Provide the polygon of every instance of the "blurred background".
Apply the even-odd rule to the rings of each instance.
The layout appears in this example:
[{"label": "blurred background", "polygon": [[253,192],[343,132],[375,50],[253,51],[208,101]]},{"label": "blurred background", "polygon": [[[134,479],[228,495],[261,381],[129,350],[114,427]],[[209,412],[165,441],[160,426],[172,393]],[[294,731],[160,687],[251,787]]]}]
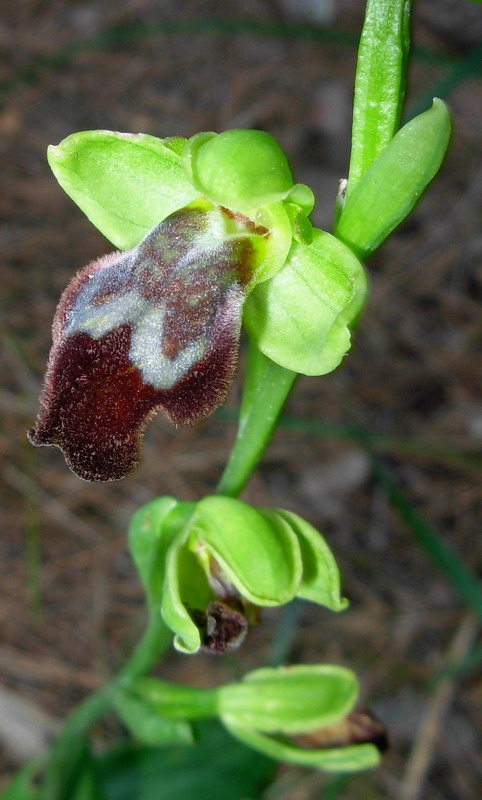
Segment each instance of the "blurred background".
[{"label": "blurred background", "polygon": [[[3,4],[0,25],[0,140],[2,156],[1,306],[2,320],[1,411],[0,670],[0,789],[23,759],[44,746],[61,717],[120,666],[141,632],[144,617],[142,592],[126,550],[126,531],[131,512],[160,493],[193,500],[213,491],[234,436],[239,380],[225,409],[196,429],[174,430],[161,414],[148,426],[141,465],[131,479],[110,485],[89,485],[70,474],[58,450],[30,447],[24,432],[32,425],[49,348],[51,322],[58,298],[77,269],[112,248],[59,188],[46,165],[45,148],[77,130],[96,128],[149,133],[161,137],[237,127],[262,128],[275,136],[289,155],[297,181],[311,185],[317,194],[314,223],[329,230],[338,180],[347,174],[356,50],[365,4],[359,0],[249,0],[241,2],[154,0],[19,0]],[[419,0],[413,19],[413,54],[406,107],[407,118],[429,107],[433,95],[447,99],[454,118],[453,142],[444,168],[408,222],[370,260],[371,296],[349,357],[334,374],[318,379],[301,378],[274,440],[244,495],[251,504],[286,507],[305,516],[325,534],[339,561],[351,607],[340,616],[304,603],[266,614],[235,657],[168,655],[161,674],[201,686],[215,685],[268,662],[337,662],[353,668],[361,678],[362,700],[386,723],[392,746],[377,772],[328,783],[333,799],[474,800],[482,795],[482,766],[477,728],[482,722],[481,644],[482,592],[474,577],[481,565],[480,488],[482,427],[480,343],[481,258],[482,6],[465,0]],[[268,800],[313,800],[326,796],[327,776],[295,768],[280,768]],[[113,742],[120,730],[112,721],[99,734]]]}]

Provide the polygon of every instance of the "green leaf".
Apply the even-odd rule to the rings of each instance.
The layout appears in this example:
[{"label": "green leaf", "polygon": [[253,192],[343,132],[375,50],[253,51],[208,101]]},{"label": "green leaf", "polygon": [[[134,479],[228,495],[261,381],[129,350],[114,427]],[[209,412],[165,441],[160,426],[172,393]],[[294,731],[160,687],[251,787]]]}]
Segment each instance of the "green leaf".
[{"label": "green leaf", "polygon": [[363,259],[372,253],[407,216],[414,207],[424,190],[437,173],[442,163],[449,143],[451,130],[450,114],[442,100],[435,98],[431,109],[415,117],[400,130],[364,175],[347,200],[334,233]]},{"label": "green leaf", "polygon": [[117,713],[133,737],[144,745],[153,746],[171,744],[192,744],[193,740],[191,727],[188,722],[181,719],[169,719],[155,711],[149,703],[127,691],[117,689],[114,696],[114,706]]},{"label": "green leaf", "polygon": [[358,772],[378,766],[380,762],[380,755],[378,750],[373,744],[363,744],[344,747],[310,750],[301,749],[284,737],[276,737],[267,735],[230,721],[224,724],[232,735],[245,744],[270,757],[286,763],[291,763],[302,766],[315,768],[330,772]]},{"label": "green leaf", "polygon": [[75,133],[65,139],[57,146],[49,146],[48,160],[56,178],[65,191],[84,212],[92,223],[117,247],[122,250],[134,247],[146,236],[148,232],[166,217],[195,199],[200,194],[186,178],[178,150],[179,139],[162,140],[145,134],[134,134],[96,130]]},{"label": "green leaf", "polygon": [[298,538],[300,547],[303,567],[303,573],[301,582],[297,592],[298,597],[326,606],[333,611],[342,611],[349,605],[347,599],[341,596],[340,581],[340,572],[334,557],[331,551],[320,533],[312,526],[296,514],[281,509],[277,509],[271,513],[278,515],[288,523]]},{"label": "green leaf", "polygon": [[103,757],[101,765],[104,780],[106,800],[214,800],[260,800],[261,792],[273,775],[275,762],[236,742],[218,723],[210,722],[196,725],[198,743],[192,747],[157,748],[121,747]]},{"label": "green leaf", "polygon": [[336,723],[352,710],[358,695],[358,685],[355,675],[349,670],[333,665],[298,666],[260,669],[248,674],[241,683],[222,686],[218,691],[218,701],[219,715],[223,721],[233,722],[247,728],[252,728],[265,732],[303,733]]},{"label": "green leaf", "polygon": [[349,249],[328,233],[314,229],[312,245],[294,243],[284,267],[270,280],[257,286],[248,299],[245,308],[244,321],[249,334],[259,349],[271,359],[287,369],[309,375],[320,375],[330,372],[338,366],[350,346],[350,326],[358,314],[366,296],[366,278],[362,265]]},{"label": "green leaf", "polygon": [[410,0],[367,0],[365,20],[359,46],[354,99],[351,158],[347,194],[347,199],[367,170],[394,136],[398,127],[404,95],[407,61],[410,42],[409,32]]},{"label": "green leaf", "polygon": [[208,549],[240,594],[255,604],[263,606],[281,605],[294,597],[301,579],[301,558],[297,539],[287,524],[278,519],[271,520],[262,512],[236,499],[225,497],[214,496],[205,498],[199,502],[193,520],[193,533],[192,546],[194,550]]},{"label": "green leaf", "polygon": [[88,749],[86,750],[81,768],[80,768],[73,792],[69,796],[69,800],[105,800],[96,760]]},{"label": "green leaf", "polygon": [[41,770],[42,764],[42,759],[37,757],[28,763],[19,771],[0,796],[0,800],[40,800],[40,791],[39,786],[34,783]]}]

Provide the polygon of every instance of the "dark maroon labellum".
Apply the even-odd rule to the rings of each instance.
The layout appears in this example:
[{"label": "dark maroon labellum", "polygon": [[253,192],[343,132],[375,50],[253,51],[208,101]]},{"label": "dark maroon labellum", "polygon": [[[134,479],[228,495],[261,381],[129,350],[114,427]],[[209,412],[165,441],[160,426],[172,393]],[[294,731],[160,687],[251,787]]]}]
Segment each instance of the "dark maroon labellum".
[{"label": "dark maroon labellum", "polygon": [[138,462],[141,433],[150,416],[161,407],[175,424],[193,424],[212,413],[224,401],[236,368],[242,306],[252,273],[255,248],[253,241],[267,234],[266,229],[253,230],[253,222],[237,214],[235,218],[220,208],[185,208],[162,221],[134,250],[105,256],[80,271],[63,294],[53,323],[53,342],[36,426],[27,434],[34,445],[54,445],[60,448],[73,471],[82,478],[98,482],[124,478]]},{"label": "dark maroon labellum", "polygon": [[193,619],[200,631],[202,643],[201,648],[205,651],[220,654],[238,649],[242,643],[248,631],[248,621],[239,604],[233,603],[229,604],[216,600],[211,602],[205,612],[195,611],[191,612]]}]

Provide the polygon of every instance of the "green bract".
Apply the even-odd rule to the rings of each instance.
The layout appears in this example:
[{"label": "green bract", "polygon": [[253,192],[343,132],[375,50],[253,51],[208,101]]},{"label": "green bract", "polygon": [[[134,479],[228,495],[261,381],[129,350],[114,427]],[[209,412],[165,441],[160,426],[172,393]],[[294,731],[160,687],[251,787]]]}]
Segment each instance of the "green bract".
[{"label": "green bract", "polygon": [[308,375],[322,375],[337,367],[350,347],[350,326],[358,315],[366,295],[366,277],[362,266],[352,251],[336,238],[320,230],[313,230],[312,244],[293,243],[285,266],[273,279],[256,287],[246,302],[244,319],[248,332],[258,347],[265,355],[285,368]]},{"label": "green bract", "polygon": [[[232,630],[233,622],[237,627],[243,619],[243,609],[252,604],[263,607],[283,605],[297,596],[325,606],[335,611],[343,610],[348,603],[340,594],[340,576],[333,555],[319,533],[294,513],[275,509],[256,509],[236,499],[215,496],[205,498],[198,503],[179,503],[172,498],[159,498],[137,512],[132,521],[129,538],[131,551],[147,592],[151,609],[161,613],[165,623],[175,634],[175,645],[180,651],[194,653],[202,646],[221,651],[237,644],[237,630]],[[222,618],[224,608],[228,618]],[[228,633],[222,628],[228,625]]]},{"label": "green bract", "polygon": [[286,156],[277,143],[270,135],[262,131],[248,130],[230,130],[221,134],[203,133],[194,136],[189,142],[184,153],[184,161],[187,174],[199,191],[214,202],[236,211],[247,211],[256,209],[275,201],[284,199],[293,186],[293,180]]},{"label": "green bract", "polygon": [[114,707],[118,715],[135,739],[145,745],[156,746],[173,743],[178,744],[191,744],[193,740],[191,725],[184,720],[175,720],[160,715],[153,710],[152,706],[139,697],[121,689],[116,689],[114,693]]},{"label": "green bract", "polygon": [[415,117],[399,131],[371,165],[349,195],[336,227],[336,234],[363,259],[372,253],[409,214],[427,186],[437,173],[444,159],[450,139],[451,129],[450,115],[444,103],[435,97],[431,109]]}]

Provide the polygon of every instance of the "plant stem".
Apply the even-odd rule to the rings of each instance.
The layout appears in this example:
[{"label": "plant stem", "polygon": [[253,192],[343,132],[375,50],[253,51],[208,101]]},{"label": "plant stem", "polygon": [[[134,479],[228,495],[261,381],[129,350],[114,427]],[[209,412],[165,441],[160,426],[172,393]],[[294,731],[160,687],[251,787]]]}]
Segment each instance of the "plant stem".
[{"label": "plant stem", "polygon": [[217,488],[217,494],[236,497],[241,493],[269,443],[274,432],[283,407],[294,385],[297,374],[278,365],[262,354],[254,345],[250,344],[248,351],[248,361],[236,439],[229,459]]},{"label": "plant stem", "polygon": [[92,725],[110,709],[112,701],[112,688],[130,679],[142,676],[154,667],[171,640],[171,635],[159,614],[152,614],[143,636],[130,658],[117,677],[111,682],[87,698],[71,715],[53,746],[45,775],[41,793],[42,800],[65,800],[72,795],[79,768],[85,752],[88,734]]}]

